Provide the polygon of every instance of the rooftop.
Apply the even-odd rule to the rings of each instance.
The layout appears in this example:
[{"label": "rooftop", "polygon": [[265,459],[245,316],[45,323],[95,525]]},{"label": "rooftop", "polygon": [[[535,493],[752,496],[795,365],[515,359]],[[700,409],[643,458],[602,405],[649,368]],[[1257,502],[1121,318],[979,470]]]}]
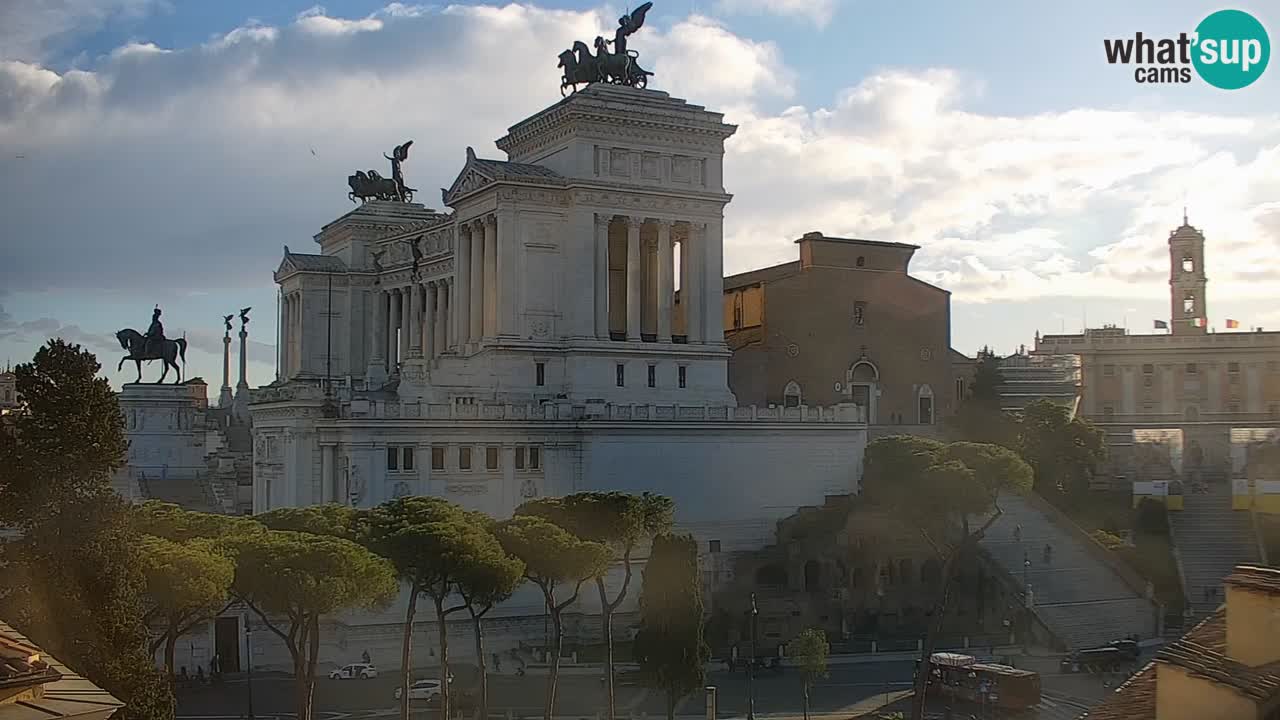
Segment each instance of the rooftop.
[{"label": "rooftop", "polygon": [[[12,682],[25,693],[14,701],[0,702],[0,720],[60,720],[74,717],[78,720],[106,720],[122,707],[123,703],[70,669],[54,658],[43,654],[31,641],[8,624],[0,620],[0,688],[4,688]],[[36,678],[32,673],[40,673],[42,677]]]},{"label": "rooftop", "polygon": [[807,233],[801,238],[794,242],[798,243],[810,240],[819,240],[827,242],[834,242],[865,246],[887,247],[892,248],[916,250],[920,249],[920,246],[903,243],[850,238],[844,238],[828,236],[819,231],[813,231]]},{"label": "rooftop", "polygon": [[297,270],[307,272],[347,272],[347,266],[339,257],[316,254],[297,253],[286,251],[286,259],[293,264]]},{"label": "rooftop", "polygon": [[1226,582],[1231,585],[1280,595],[1280,568],[1241,565],[1236,567],[1233,573],[1226,578]]}]

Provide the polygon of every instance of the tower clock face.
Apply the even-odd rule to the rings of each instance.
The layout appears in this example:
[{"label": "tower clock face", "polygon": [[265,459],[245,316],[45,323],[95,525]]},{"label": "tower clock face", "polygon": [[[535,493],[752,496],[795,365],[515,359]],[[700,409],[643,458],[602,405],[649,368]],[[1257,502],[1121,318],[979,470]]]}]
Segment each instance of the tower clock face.
[{"label": "tower clock face", "polygon": [[932,359],[932,351],[928,348],[922,348],[919,353],[920,361],[928,361]]}]

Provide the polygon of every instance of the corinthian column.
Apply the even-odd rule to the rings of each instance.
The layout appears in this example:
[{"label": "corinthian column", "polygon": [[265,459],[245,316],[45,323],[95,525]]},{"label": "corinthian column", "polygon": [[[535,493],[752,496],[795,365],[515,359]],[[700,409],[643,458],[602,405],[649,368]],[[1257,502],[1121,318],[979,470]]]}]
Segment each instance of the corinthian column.
[{"label": "corinthian column", "polygon": [[671,238],[671,221],[661,220],[657,222],[658,234],[657,256],[658,267],[656,275],[657,337],[658,342],[671,343],[671,337],[674,271],[673,260],[673,250]]},{"label": "corinthian column", "polygon": [[408,318],[405,324],[405,334],[407,338],[408,347],[405,356],[409,358],[419,358],[423,357],[421,341],[422,320],[421,313],[421,286],[413,282],[407,289],[409,296],[409,307]]},{"label": "corinthian column", "polygon": [[444,353],[447,348],[455,344],[456,331],[454,318],[450,313],[450,306],[452,302],[453,289],[455,285],[453,278],[443,278],[437,283],[438,309],[436,356]]},{"label": "corinthian column", "polygon": [[641,341],[641,293],[642,289],[640,231],[643,218],[627,216],[625,220],[627,231],[627,261],[626,265],[627,279],[626,334],[629,341]]},{"label": "corinthian column", "polygon": [[594,247],[595,251],[594,294],[594,324],[595,336],[599,339],[609,340],[609,316],[608,312],[609,292],[609,266],[608,261],[610,216],[596,214],[595,219],[595,238]]},{"label": "corinthian column", "polygon": [[469,306],[471,279],[472,246],[471,241],[472,230],[470,224],[459,225],[455,243],[455,266],[454,277],[457,290],[456,297],[451,298],[451,304],[455,307],[454,336],[451,340],[450,345],[464,346],[469,340],[470,319]]},{"label": "corinthian column", "polygon": [[423,331],[421,355],[430,360],[437,355],[438,342],[436,336],[436,295],[438,283],[432,282],[427,284],[422,288],[424,292],[424,300],[422,313],[423,317]]},{"label": "corinthian column", "polygon": [[472,342],[478,342],[484,335],[484,313],[485,277],[484,271],[486,260],[485,253],[484,222],[477,220],[472,225],[471,240],[470,285],[470,297],[468,298],[470,322],[468,334]]},{"label": "corinthian column", "polygon": [[484,336],[488,338],[497,337],[498,303],[499,297],[498,284],[497,224],[494,215],[485,216],[483,221],[484,233],[484,291],[483,295],[485,308],[484,317]]},{"label": "corinthian column", "polygon": [[366,381],[371,384],[377,384],[385,379],[385,350],[386,344],[385,335],[387,322],[386,317],[386,295],[381,289],[374,289],[368,296],[372,306],[372,320],[370,324],[370,341],[371,351],[366,374]]},{"label": "corinthian column", "polygon": [[396,372],[396,367],[402,358],[398,331],[401,326],[402,302],[401,290],[397,288],[390,291],[390,303],[389,346],[389,358],[392,372]]}]

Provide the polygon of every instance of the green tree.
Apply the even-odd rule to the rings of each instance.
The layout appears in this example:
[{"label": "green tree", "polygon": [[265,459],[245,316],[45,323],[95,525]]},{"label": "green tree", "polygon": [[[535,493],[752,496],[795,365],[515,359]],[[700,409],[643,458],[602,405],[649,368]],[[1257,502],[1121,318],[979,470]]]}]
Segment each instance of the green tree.
[{"label": "green tree", "polygon": [[[154,500],[149,500],[133,507],[132,524],[138,534],[155,536],[180,543],[195,539],[221,540],[235,537],[246,533],[265,532],[264,526],[253,518],[200,512],[186,510],[175,504]],[[223,546],[223,551],[229,551],[229,547]]]},{"label": "green tree", "polygon": [[406,497],[387,502],[371,510],[366,517],[363,532],[364,542],[376,552],[391,561],[401,579],[410,586],[402,643],[401,716],[408,719],[410,702],[408,692],[412,662],[412,627],[419,595],[425,595],[433,601],[439,633],[441,696],[441,717],[448,717],[450,706],[449,666],[447,620],[449,615],[467,608],[466,602],[446,608],[445,603],[456,591],[459,579],[479,563],[493,560],[493,555],[503,555],[502,548],[486,527],[489,521],[482,515],[471,513],[442,499],[427,497]]},{"label": "green tree", "polygon": [[868,500],[883,507],[915,528],[933,551],[942,565],[941,589],[935,603],[930,626],[923,645],[912,710],[914,720],[923,718],[926,680],[929,672],[929,663],[949,602],[957,569],[963,559],[974,550],[987,530],[1001,515],[999,500],[1001,493],[1030,491],[1033,471],[1015,452],[997,445],[970,443],[945,444],[911,436],[893,436],[877,439],[868,445],[865,453],[862,491]]},{"label": "green tree", "polygon": [[[525,578],[540,588],[552,625],[552,654],[543,718],[550,720],[554,711],[560,659],[563,645],[562,611],[577,601],[582,585],[606,571],[611,558],[610,550],[605,545],[579,538],[563,528],[541,517],[522,514],[495,526],[495,533],[505,550],[525,563]],[[556,595],[565,586],[572,587],[572,592],[566,597]]]},{"label": "green tree", "polygon": [[1016,448],[1034,471],[1036,491],[1049,498],[1060,493],[1078,495],[1088,491],[1090,481],[1097,467],[1107,456],[1104,433],[1086,420],[1074,414],[1069,407],[1043,399],[1025,407],[1018,419]]},{"label": "green tree", "polygon": [[256,515],[253,519],[273,530],[284,530],[336,537],[357,541],[361,532],[361,524],[365,519],[365,511],[345,505],[331,503],[294,508],[280,508]]},{"label": "green tree", "polygon": [[342,538],[291,531],[270,530],[266,532],[245,534],[231,541],[237,556],[236,571],[231,591],[259,617],[267,628],[284,642],[295,667],[297,720],[310,720],[316,665],[320,643],[320,617],[348,609],[381,605],[392,600],[398,588],[394,569],[389,562],[357,544]]},{"label": "green tree", "polygon": [[829,645],[824,632],[815,628],[808,628],[791,640],[787,647],[787,656],[799,662],[803,695],[803,713],[805,720],[809,719],[810,693],[814,681],[828,676],[828,667]]},{"label": "green tree", "polygon": [[476,544],[475,551],[456,576],[456,590],[463,600],[472,620],[479,677],[477,687],[479,706],[478,718],[488,718],[487,679],[486,657],[483,639],[483,618],[495,605],[509,598],[518,586],[524,582],[525,565],[520,559],[507,553],[489,529],[493,526],[491,521],[485,523],[485,537]]},{"label": "green tree", "polygon": [[14,536],[0,544],[0,561],[6,581],[0,589],[0,614],[49,652],[126,703],[121,720],[166,720],[174,715],[174,701],[170,684],[147,653],[143,603],[144,576],[127,505],[110,489],[111,476],[125,460],[127,448],[118,403],[106,380],[96,376],[100,368],[94,356],[80,347],[55,338],[39,349],[31,362],[15,367],[16,388],[26,404],[23,412],[8,416],[0,429],[0,525],[14,530]]},{"label": "green tree", "polygon": [[226,607],[235,572],[235,562],[217,541],[201,539],[181,543],[153,536],[143,536],[138,542],[148,607],[143,620],[149,625],[160,628],[160,635],[147,647],[151,656],[163,645],[165,670],[171,678],[174,671],[174,653],[176,641],[198,624],[209,621]]},{"label": "green tree", "polygon": [[673,522],[674,506],[670,498],[646,493],[639,495],[616,492],[583,492],[559,498],[544,498],[528,502],[517,509],[516,513],[543,517],[565,528],[578,537],[607,545],[622,562],[624,575],[621,586],[613,598],[609,598],[604,573],[595,578],[601,609],[602,637],[606,652],[604,672],[607,718],[613,720],[615,711],[613,616],[627,596],[633,573],[633,556],[637,545],[671,529]]},{"label": "green tree", "polygon": [[640,600],[640,627],[634,643],[635,656],[649,684],[667,691],[667,719],[673,720],[678,699],[704,684],[705,666],[710,654],[703,636],[703,605],[698,568],[696,541],[689,535],[660,535],[654,539],[649,560],[644,569]]}]

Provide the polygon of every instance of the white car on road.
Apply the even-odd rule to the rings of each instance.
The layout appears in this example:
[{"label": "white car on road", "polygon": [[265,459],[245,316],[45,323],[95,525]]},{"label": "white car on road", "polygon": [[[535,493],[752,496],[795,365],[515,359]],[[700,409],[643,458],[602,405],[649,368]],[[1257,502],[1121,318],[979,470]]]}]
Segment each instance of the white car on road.
[{"label": "white car on road", "polygon": [[[431,700],[440,695],[441,691],[441,684],[439,680],[431,679],[415,681],[409,688],[409,699],[426,701]],[[402,687],[397,686],[394,692],[394,696],[396,700],[402,699]]]},{"label": "white car on road", "polygon": [[378,677],[378,673],[373,665],[365,663],[350,664],[334,670],[329,675],[330,679],[340,680],[343,679],[369,679]]}]

